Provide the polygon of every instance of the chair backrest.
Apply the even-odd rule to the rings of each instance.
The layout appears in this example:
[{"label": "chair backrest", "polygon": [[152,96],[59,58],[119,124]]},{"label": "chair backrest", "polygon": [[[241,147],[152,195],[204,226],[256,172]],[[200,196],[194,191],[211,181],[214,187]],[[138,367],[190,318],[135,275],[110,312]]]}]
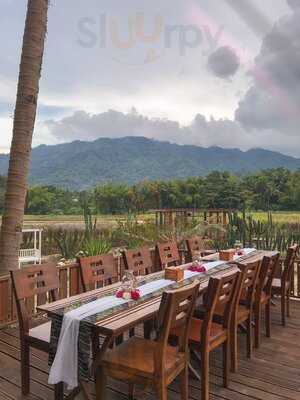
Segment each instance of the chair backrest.
[{"label": "chair backrest", "polygon": [[49,301],[54,301],[58,300],[59,281],[57,267],[55,263],[46,263],[48,264],[24,266],[21,269],[10,271],[13,291],[15,298],[21,334],[29,331],[30,316],[27,310],[26,303],[29,299],[32,303],[32,309],[34,310],[37,304],[41,305]]},{"label": "chair backrest", "polygon": [[256,299],[259,300],[264,292],[267,296],[271,296],[273,280],[274,280],[279,264],[280,252],[274,252],[273,256],[264,256],[261,265],[256,292]]},{"label": "chair backrest", "polygon": [[237,264],[241,272],[241,282],[240,289],[237,295],[237,301],[239,305],[240,301],[243,305],[247,306],[247,308],[251,310],[253,306],[255,299],[255,292],[259,276],[261,265],[261,260],[255,262],[243,264]]},{"label": "chair backrest", "polygon": [[291,283],[292,275],[294,270],[294,266],[298,251],[299,251],[299,245],[295,244],[288,249],[286,257],[284,261],[284,268],[282,276],[282,280],[287,283]]},{"label": "chair backrest", "polygon": [[173,242],[158,243],[157,246],[157,250],[156,250],[159,257],[159,261],[162,269],[163,269],[167,266],[175,266],[180,265],[180,257],[178,247],[176,242],[172,241]]},{"label": "chair backrest", "polygon": [[178,351],[188,353],[188,335],[191,321],[199,291],[200,281],[194,281],[194,282],[179,289],[167,291],[163,293],[157,320],[157,328],[158,332],[157,341],[158,344],[155,355],[155,360],[156,371],[159,371],[163,369],[165,365],[165,360],[169,337],[171,330],[175,329],[178,333],[178,338],[179,342]]},{"label": "chair backrest", "polygon": [[228,329],[232,320],[234,309],[237,305],[236,298],[241,282],[241,273],[239,270],[221,278],[210,278],[207,292],[204,301],[205,314],[202,326],[202,337],[205,342],[210,335],[213,318],[216,310],[222,310],[222,315],[220,315],[222,320],[223,328]]},{"label": "chair backrest", "polygon": [[84,291],[92,290],[111,284],[118,282],[119,279],[118,274],[118,266],[114,257],[112,254],[106,254],[97,256],[83,257],[79,259],[81,272],[82,283]]},{"label": "chair backrest", "polygon": [[186,240],[186,246],[188,254],[189,259],[192,260],[194,256],[199,255],[205,250],[205,244],[204,239],[198,236],[195,236]]},{"label": "chair backrest", "polygon": [[154,272],[154,268],[152,260],[151,255],[150,249],[148,247],[144,247],[139,249],[133,250],[129,250],[123,253],[123,258],[124,264],[126,269],[133,271],[135,275],[146,275]]}]

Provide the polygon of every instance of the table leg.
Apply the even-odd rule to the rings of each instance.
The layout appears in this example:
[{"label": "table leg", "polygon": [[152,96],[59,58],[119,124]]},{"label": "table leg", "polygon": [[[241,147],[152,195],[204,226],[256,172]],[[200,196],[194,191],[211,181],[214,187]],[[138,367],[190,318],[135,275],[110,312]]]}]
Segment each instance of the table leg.
[{"label": "table leg", "polygon": [[80,381],[80,385],[83,396],[86,400],[90,400],[92,399],[92,395],[91,397],[88,389],[89,384],[88,382]]},{"label": "table leg", "polygon": [[99,334],[95,331],[92,338],[93,358],[93,363],[92,370],[94,374],[95,382],[96,400],[106,400],[106,377],[101,366],[101,360],[103,356],[108,349],[113,340],[113,336],[107,336],[104,341],[100,348],[99,341]]},{"label": "table leg", "polygon": [[105,374],[104,375],[103,370],[99,365],[96,369],[95,376],[95,383],[96,399],[99,400],[106,400],[106,390],[107,380]]}]

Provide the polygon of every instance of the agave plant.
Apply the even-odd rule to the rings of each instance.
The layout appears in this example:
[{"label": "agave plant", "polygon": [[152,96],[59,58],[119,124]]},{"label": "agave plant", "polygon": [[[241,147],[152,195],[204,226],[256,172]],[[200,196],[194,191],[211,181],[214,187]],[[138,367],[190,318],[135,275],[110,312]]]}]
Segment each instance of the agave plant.
[{"label": "agave plant", "polygon": [[80,249],[84,240],[84,231],[80,230],[73,227],[52,227],[45,230],[44,235],[44,241],[45,239],[44,247],[46,247],[48,252],[47,254],[51,254],[59,252],[64,259],[70,259],[74,258]]},{"label": "agave plant", "polygon": [[82,254],[87,257],[89,256],[93,256],[105,254],[109,253],[112,249],[112,243],[107,239],[103,238],[99,237],[101,238],[87,238],[84,242],[82,247],[81,254]]}]

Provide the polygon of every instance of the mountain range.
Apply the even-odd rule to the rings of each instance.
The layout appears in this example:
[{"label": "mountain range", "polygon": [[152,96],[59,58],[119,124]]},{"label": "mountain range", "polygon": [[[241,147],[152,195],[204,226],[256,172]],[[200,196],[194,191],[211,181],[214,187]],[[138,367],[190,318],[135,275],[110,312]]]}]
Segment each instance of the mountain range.
[{"label": "mountain range", "polygon": [[[30,173],[30,185],[52,185],[72,189],[81,190],[86,189],[101,183],[110,182],[136,183],[146,179],[152,180],[159,179],[184,178],[194,176],[205,175],[214,170],[243,174],[264,169],[283,167],[292,170],[300,169],[300,159],[284,155],[280,153],[261,149],[254,149],[244,152],[238,149],[225,149],[218,147],[205,148],[196,146],[172,144],[168,142],[162,142],[141,137],[127,137],[118,139],[100,138],[93,142],[76,141],[57,145],[42,145],[33,149]],[[6,175],[8,166],[8,155],[2,154],[0,158],[0,175]]]}]

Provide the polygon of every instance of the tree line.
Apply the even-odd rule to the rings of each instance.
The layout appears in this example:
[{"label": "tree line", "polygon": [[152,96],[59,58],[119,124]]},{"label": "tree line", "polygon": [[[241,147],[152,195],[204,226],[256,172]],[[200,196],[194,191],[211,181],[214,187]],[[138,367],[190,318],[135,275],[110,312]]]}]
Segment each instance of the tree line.
[{"label": "tree line", "polygon": [[[219,208],[282,211],[300,211],[300,171],[292,172],[282,168],[276,169],[266,170],[245,176],[238,176],[225,172],[213,172],[206,176],[194,177],[186,179],[178,179],[167,181],[144,181],[132,186],[124,184],[109,183],[98,186],[85,193],[66,190],[51,186],[37,186],[29,188],[26,203],[26,214],[62,214],[82,214],[83,198],[88,199],[94,213],[107,214],[138,213],[157,208]],[[5,179],[0,177],[0,210],[2,213],[5,185]]]}]

